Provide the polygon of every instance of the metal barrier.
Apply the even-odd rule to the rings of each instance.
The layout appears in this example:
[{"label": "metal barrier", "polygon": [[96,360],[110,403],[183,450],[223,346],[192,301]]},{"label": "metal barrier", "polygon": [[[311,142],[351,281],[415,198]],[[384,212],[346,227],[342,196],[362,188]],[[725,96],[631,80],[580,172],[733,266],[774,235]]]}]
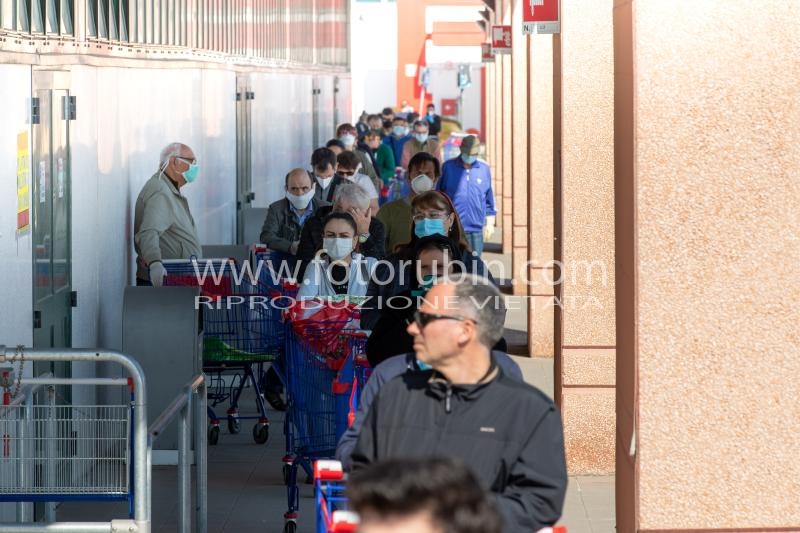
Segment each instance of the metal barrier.
[{"label": "metal barrier", "polygon": [[[179,415],[178,458],[178,498],[179,502],[178,531],[184,533],[191,531],[190,508],[191,504],[190,489],[191,485],[190,458],[190,434],[194,434],[194,446],[196,462],[196,473],[195,496],[196,500],[194,532],[207,533],[207,497],[206,426],[207,394],[205,376],[201,374],[196,376],[182,388],[181,392],[149,427],[148,466],[150,465],[150,452],[153,444],[164,429]],[[192,433],[191,420],[192,411],[194,411],[194,430]]]},{"label": "metal barrier", "polygon": [[[80,522],[12,524],[0,524],[0,532],[21,532],[44,533],[56,531],[67,533],[77,532],[90,533],[96,532],[111,533],[151,533],[151,487],[147,422],[145,377],[138,362],[118,352],[105,350],[56,349],[40,350],[22,350],[18,348],[9,353],[5,345],[0,345],[0,363],[11,363],[24,361],[69,362],[109,362],[119,364],[127,371],[135,392],[130,405],[132,414],[131,427],[132,448],[128,466],[132,479],[127,480],[128,488],[132,494],[133,519],[113,520],[109,522]],[[91,385],[128,385],[128,379],[101,378],[71,379],[44,377],[23,380],[29,386],[86,384]],[[38,501],[50,501],[50,493],[33,498]],[[26,404],[31,400],[33,388],[27,389]],[[0,407],[7,414],[11,405]],[[18,507],[18,512],[24,513],[24,507]],[[205,464],[204,460],[198,460],[198,465]]]}]

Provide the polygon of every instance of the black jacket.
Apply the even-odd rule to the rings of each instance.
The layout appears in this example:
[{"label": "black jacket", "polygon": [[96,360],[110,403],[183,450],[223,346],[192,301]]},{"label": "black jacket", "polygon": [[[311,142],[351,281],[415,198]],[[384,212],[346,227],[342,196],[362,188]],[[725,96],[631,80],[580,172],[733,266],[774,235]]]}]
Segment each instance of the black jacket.
[{"label": "black jacket", "polygon": [[327,190],[324,191],[320,183],[316,178],[313,172],[308,172],[312,183],[316,185],[315,190],[314,199],[322,201],[329,204],[333,204],[333,199],[336,188],[341,184],[349,182],[344,177],[338,174],[334,174],[333,178],[329,185]]},{"label": "black jacket", "polygon": [[478,385],[463,386],[450,384],[434,371],[407,373],[384,384],[373,402],[352,455],[353,470],[387,458],[446,456],[461,459],[473,471],[483,488],[491,492],[505,522],[504,531],[508,533],[532,532],[554,524],[561,515],[567,484],[567,478],[561,417],[553,403],[539,390],[509,378],[500,368],[493,379]]},{"label": "black jacket", "polygon": [[[299,271],[301,276],[309,262],[313,259],[316,252],[322,248],[323,239],[324,219],[332,212],[332,206],[324,206],[315,210],[303,226],[298,247],[297,257],[302,261]],[[374,257],[379,260],[385,258],[385,227],[381,221],[372,216],[369,228],[370,237],[363,243],[359,244],[359,252],[365,256]]]}]

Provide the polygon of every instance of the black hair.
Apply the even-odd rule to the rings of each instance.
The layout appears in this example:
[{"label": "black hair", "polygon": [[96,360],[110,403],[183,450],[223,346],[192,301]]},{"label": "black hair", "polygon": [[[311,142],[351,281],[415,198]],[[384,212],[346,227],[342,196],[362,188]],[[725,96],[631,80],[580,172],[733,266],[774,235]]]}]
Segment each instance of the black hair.
[{"label": "black hair", "polygon": [[419,256],[423,251],[436,250],[446,251],[452,261],[460,260],[462,255],[457,243],[448,237],[437,234],[432,235],[420,238],[414,245],[414,256],[417,260]]},{"label": "black hair", "polygon": [[360,162],[357,156],[351,151],[345,150],[337,156],[337,161],[340,166],[348,169],[355,170]]},{"label": "black hair", "polygon": [[389,120],[387,119],[382,121],[382,126],[384,129],[393,127],[392,126],[392,120]]},{"label": "black hair", "polygon": [[336,168],[337,158],[335,153],[325,146],[314,150],[311,157],[311,165],[315,170],[324,171],[330,166],[335,169]]},{"label": "black hair", "polygon": [[[410,160],[408,166],[409,174],[411,168],[414,167],[418,168],[427,162],[431,162],[434,166],[435,172],[435,176],[431,177],[435,180],[440,176],[441,167],[438,159],[430,153],[422,151],[415,154]],[[415,177],[409,175],[410,178]]]},{"label": "black hair", "polygon": [[326,147],[329,148],[333,146],[336,146],[343,150],[345,150],[345,146],[343,142],[338,139],[331,139],[326,143]]},{"label": "black hair", "polygon": [[381,115],[385,116],[388,115],[394,115],[394,110],[390,107],[384,107],[382,111],[381,110]]},{"label": "black hair", "polygon": [[347,486],[347,496],[351,508],[362,516],[362,521],[386,519],[415,515],[419,513],[428,513],[434,525],[446,533],[500,533],[502,529],[502,519],[471,471],[460,462],[450,458],[428,458],[424,459],[396,459],[375,463],[350,475]]},{"label": "black hair", "polygon": [[348,213],[336,212],[332,212],[324,218],[322,227],[324,233],[324,229],[330,221],[335,220],[343,220],[351,226],[353,230],[354,236],[358,235],[358,231],[357,224],[354,218]]}]

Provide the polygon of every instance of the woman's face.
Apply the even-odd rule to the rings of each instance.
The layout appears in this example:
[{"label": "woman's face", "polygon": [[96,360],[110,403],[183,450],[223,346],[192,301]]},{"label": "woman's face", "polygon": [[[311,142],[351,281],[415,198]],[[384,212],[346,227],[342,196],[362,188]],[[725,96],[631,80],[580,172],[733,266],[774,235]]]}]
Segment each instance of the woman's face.
[{"label": "woman's face", "polygon": [[[323,238],[343,238],[350,239],[351,241],[352,250],[355,250],[358,242],[358,239],[352,226],[345,221],[339,219],[335,219],[328,222],[325,226],[323,232]],[[343,259],[349,263],[350,258],[350,254],[348,254]]]},{"label": "woman's face", "polygon": [[450,209],[432,206],[430,207],[417,206],[413,208],[412,216],[414,223],[426,218],[443,220],[444,228],[447,236],[449,236],[454,222],[454,214],[448,210]]},{"label": "woman's face", "polygon": [[433,275],[438,277],[446,274],[453,275],[453,262],[456,258],[450,257],[449,253],[439,249],[429,249],[420,252],[417,262],[417,277],[419,282],[422,283],[425,277],[429,275]]}]

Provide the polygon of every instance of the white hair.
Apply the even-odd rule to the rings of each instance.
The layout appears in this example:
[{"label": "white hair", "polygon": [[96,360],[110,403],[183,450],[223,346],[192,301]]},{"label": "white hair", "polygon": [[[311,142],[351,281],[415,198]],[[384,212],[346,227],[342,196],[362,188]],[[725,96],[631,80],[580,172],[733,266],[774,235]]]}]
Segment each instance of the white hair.
[{"label": "white hair", "polygon": [[167,166],[170,158],[174,156],[179,156],[183,144],[178,142],[172,142],[162,149],[160,154],[159,167],[162,170]]},{"label": "white hair", "polygon": [[365,191],[359,186],[353,183],[345,183],[337,186],[334,195],[334,204],[338,202],[340,199],[352,202],[354,204],[360,209],[366,209],[369,207],[370,199]]}]

